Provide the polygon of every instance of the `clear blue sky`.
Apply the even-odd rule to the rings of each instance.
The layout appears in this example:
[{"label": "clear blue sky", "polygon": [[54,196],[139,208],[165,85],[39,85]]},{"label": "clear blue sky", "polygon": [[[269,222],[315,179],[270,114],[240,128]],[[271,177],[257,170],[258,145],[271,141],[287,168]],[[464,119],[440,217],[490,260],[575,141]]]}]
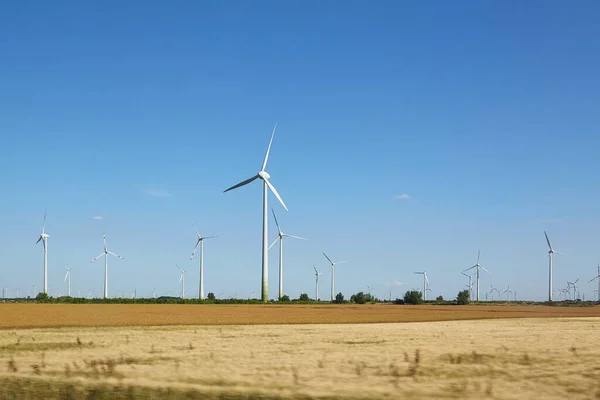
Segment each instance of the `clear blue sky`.
[{"label": "clear blue sky", "polygon": [[[89,264],[102,250],[102,231],[108,232],[109,248],[126,258],[109,260],[109,295],[137,290],[138,295],[179,293],[177,264],[189,268],[186,293],[197,296],[198,263],[188,261],[195,240],[192,219],[204,235],[220,235],[206,244],[206,292],[244,298],[260,291],[261,189],[259,182],[223,195],[222,190],[258,172],[273,124],[279,121],[268,168],[273,182],[290,208],[288,213],[270,197],[282,225],[290,233],[310,238],[308,242],[288,240],[285,255],[285,292],[293,297],[314,291],[313,263],[323,271],[321,297],[329,296],[328,269],[322,250],[336,260],[349,260],[336,271],[336,288],[348,295],[370,286],[381,297],[395,280],[405,284],[393,287],[394,297],[422,282],[412,271],[427,269],[433,294],[452,298],[467,281],[459,272],[475,263],[478,248],[482,250],[482,262],[494,275],[484,277],[481,285],[516,288],[519,298],[544,299],[547,291],[547,249],[542,231],[547,230],[556,248],[570,255],[555,257],[555,287],[580,277],[582,290],[588,299],[596,286],[587,283],[600,261],[600,159],[600,3],[584,1],[551,1],[323,1],[103,1],[24,1],[3,3],[0,14],[0,206],[0,286],[24,291],[42,283],[42,246],[36,244],[45,211],[48,207],[49,281],[52,290],[65,292],[65,265],[72,266],[73,291],[102,293],[103,263]],[[277,258],[271,253],[270,298],[277,295]]]}]

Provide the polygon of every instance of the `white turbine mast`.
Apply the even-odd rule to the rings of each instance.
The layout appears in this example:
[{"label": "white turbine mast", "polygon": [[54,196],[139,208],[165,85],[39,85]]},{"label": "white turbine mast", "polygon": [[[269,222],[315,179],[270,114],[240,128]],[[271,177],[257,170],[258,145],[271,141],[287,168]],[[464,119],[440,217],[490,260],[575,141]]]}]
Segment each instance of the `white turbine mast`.
[{"label": "white turbine mast", "polygon": [[331,301],[333,302],[335,299],[334,289],[335,283],[335,266],[339,264],[345,263],[348,261],[344,261],[334,262],[323,252],[323,254],[329,262],[331,267],[330,266],[331,287]]},{"label": "white turbine mast", "polygon": [[553,254],[560,254],[565,255],[567,254],[563,253],[557,251],[553,249],[549,240],[547,233],[544,231],[545,236],[549,249],[548,253],[549,265],[549,287],[548,291],[549,301],[553,301],[552,294],[552,269],[553,263],[552,265]]},{"label": "white turbine mast", "polygon": [[466,272],[462,272],[460,273],[469,278],[469,282],[467,286],[466,286],[469,292],[469,296],[472,300],[472,292],[474,282],[473,284],[472,280],[472,275],[468,274],[464,273]]},{"label": "white turbine mast", "polygon": [[478,251],[477,262],[475,265],[463,271],[464,272],[468,271],[474,268],[476,269],[476,301],[479,301],[479,295],[480,289],[479,291],[480,285],[480,269],[482,269],[490,274],[491,274],[491,272],[487,270],[487,269],[480,265],[480,251]]},{"label": "white turbine mast", "polygon": [[192,253],[190,257],[190,261],[193,259],[199,246],[200,248],[200,266],[199,289],[199,299],[202,300],[204,299],[204,253],[204,239],[216,238],[218,236],[210,236],[202,237],[196,227],[192,221],[192,224],[197,234],[197,241]]},{"label": "white turbine mast", "polygon": [[185,299],[185,272],[186,274],[187,270],[182,270],[176,263],[176,266],[179,270],[181,274],[180,273],[180,278],[179,282],[181,283],[181,298],[184,299]]},{"label": "white turbine mast", "polygon": [[95,262],[98,259],[103,256],[105,257],[105,263],[104,286],[104,299],[108,299],[108,286],[107,269],[107,265],[108,255],[111,255],[116,257],[120,259],[125,259],[119,255],[108,250],[106,240],[106,235],[107,234],[103,233],[104,247],[104,252],[99,255],[93,259],[92,258],[91,263]]},{"label": "white turbine mast", "polygon": [[287,207],[277,191],[269,180],[271,176],[267,173],[266,168],[271,146],[277,126],[277,124],[275,124],[262,166],[259,172],[254,176],[231,187],[225,190],[225,192],[247,185],[257,179],[261,179],[263,182],[263,225],[262,248],[262,275],[261,298],[264,303],[268,302],[268,197],[268,189],[274,194],[277,199],[287,211]]},{"label": "white turbine mast", "polygon": [[67,296],[70,297],[71,297],[71,270],[68,266],[66,268],[66,272],[64,280],[66,282],[68,278],[68,292]]},{"label": "white turbine mast", "polygon": [[428,286],[429,286],[429,282],[426,271],[423,271],[419,272],[414,272],[414,274],[419,274],[423,275],[423,301],[426,301],[427,299],[427,291],[429,291]]},{"label": "white turbine mast", "polygon": [[44,220],[40,236],[36,244],[42,241],[43,247],[43,254],[44,258],[43,263],[43,293],[46,294],[48,293],[47,276],[47,258],[48,238],[51,236],[45,232],[45,228],[47,212],[45,209]]},{"label": "white turbine mast", "polygon": [[278,230],[278,234],[276,238],[269,247],[268,250],[270,250],[279,240],[279,286],[278,299],[281,300],[283,293],[283,239],[287,237],[290,238],[305,240],[309,240],[302,237],[287,234],[282,231],[279,224],[275,214],[274,210],[272,209],[273,216]]},{"label": "white turbine mast", "polygon": [[319,301],[319,277],[322,273],[317,271],[316,266],[313,265],[314,271],[315,271],[316,281],[316,285],[315,300],[318,301]]}]

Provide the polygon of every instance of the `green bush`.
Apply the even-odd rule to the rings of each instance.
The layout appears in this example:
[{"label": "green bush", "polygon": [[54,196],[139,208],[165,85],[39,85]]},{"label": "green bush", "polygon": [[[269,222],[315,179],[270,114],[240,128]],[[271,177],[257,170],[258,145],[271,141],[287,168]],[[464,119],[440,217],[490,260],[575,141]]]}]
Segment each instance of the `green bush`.
[{"label": "green bush", "polygon": [[298,301],[310,301],[308,294],[304,293],[302,293],[299,297]]},{"label": "green bush", "polygon": [[215,300],[215,296],[213,292],[209,292],[207,296],[207,299],[213,301]]},{"label": "green bush", "polygon": [[423,302],[422,293],[418,291],[414,290],[410,291],[407,291],[404,296],[404,303],[407,304],[414,304],[412,305],[418,304],[422,304]]},{"label": "green bush", "polygon": [[443,302],[444,300],[443,295],[442,297],[441,295],[437,297],[436,300],[438,302]]},{"label": "green bush", "polygon": [[459,291],[456,299],[456,303],[459,305],[465,305],[470,303],[470,295],[469,290],[462,290],[464,291]]},{"label": "green bush", "polygon": [[288,295],[284,295],[278,300],[281,302],[290,302],[290,299]]},{"label": "green bush", "polygon": [[337,294],[335,298],[334,303],[339,304],[345,303],[344,302],[344,297],[342,293],[341,292]]}]

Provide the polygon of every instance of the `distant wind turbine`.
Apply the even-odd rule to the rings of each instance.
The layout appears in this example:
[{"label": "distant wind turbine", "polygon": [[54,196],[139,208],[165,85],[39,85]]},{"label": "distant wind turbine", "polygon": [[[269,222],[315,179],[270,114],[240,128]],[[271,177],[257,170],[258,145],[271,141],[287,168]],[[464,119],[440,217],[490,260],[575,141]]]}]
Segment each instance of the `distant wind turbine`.
[{"label": "distant wind turbine", "polygon": [[205,239],[215,238],[218,236],[210,236],[202,237],[196,227],[194,223],[192,223],[197,234],[197,241],[193,251],[190,258],[190,262],[192,260],[199,246],[200,248],[200,267],[199,290],[199,299],[202,300],[204,299],[204,258],[203,254],[204,242]]},{"label": "distant wind turbine", "polygon": [[427,299],[427,294],[429,282],[427,276],[427,272],[425,271],[421,271],[423,272],[414,272],[414,274],[419,274],[423,275],[423,300],[426,301]]},{"label": "distant wind turbine", "polygon": [[594,281],[594,280],[598,280],[598,290],[594,292],[598,292],[598,301],[600,304],[600,264],[598,264],[598,272],[596,276],[588,282],[590,283]]},{"label": "distant wind turbine", "polygon": [[181,274],[180,276],[181,290],[181,298],[184,299],[185,297],[185,272],[186,274],[187,270],[182,270],[177,264],[176,267],[180,270]]},{"label": "distant wind turbine", "polygon": [[274,211],[272,208],[273,215],[278,231],[277,237],[268,248],[270,250],[279,240],[279,292],[278,299],[281,300],[283,293],[283,239],[286,237],[304,240],[309,240],[302,237],[290,235],[282,232]]},{"label": "distant wind turbine", "polygon": [[42,241],[43,247],[44,260],[43,281],[44,294],[48,294],[47,275],[47,256],[48,238],[51,236],[45,232],[46,217],[47,213],[45,210],[43,226],[41,233],[39,238],[36,244]]},{"label": "distant wind turbine", "polygon": [[103,233],[104,246],[104,250],[103,253],[91,260],[92,263],[96,261],[98,259],[103,256],[105,257],[105,263],[104,286],[104,298],[107,299],[108,297],[108,290],[107,265],[108,256],[109,254],[116,257],[120,259],[125,259],[119,255],[108,250],[106,240],[106,235],[107,234]]},{"label": "distant wind turbine", "polygon": [[323,273],[317,272],[319,271],[315,268],[317,267],[313,265],[313,267],[315,271],[316,281],[316,285],[315,300],[318,301],[319,301],[319,276]]},{"label": "distant wind turbine", "polygon": [[268,201],[267,197],[269,188],[285,209],[287,210],[287,207],[273,185],[269,181],[270,176],[266,170],[269,154],[277,125],[275,124],[263,163],[260,171],[254,176],[227,189],[224,192],[232,190],[248,184],[257,179],[261,179],[263,182],[263,226],[262,249],[262,275],[261,298],[264,303],[268,302]]},{"label": "distant wind turbine", "polygon": [[68,278],[68,292],[67,296],[70,297],[71,297],[71,269],[67,266],[66,270],[66,274],[64,280],[65,282]]},{"label": "distant wind turbine", "polygon": [[554,250],[549,240],[547,233],[544,231],[545,236],[549,249],[548,253],[549,265],[549,290],[548,294],[550,303],[553,299],[552,298],[552,264],[553,254],[558,254],[567,255],[564,253],[562,253]]},{"label": "distant wind turbine", "polygon": [[460,273],[469,278],[469,282],[467,287],[469,292],[470,297],[472,300],[472,290],[473,286],[472,279],[472,275],[468,274],[464,273],[466,272],[462,272]]},{"label": "distant wind turbine", "polygon": [[480,265],[479,261],[480,259],[480,251],[478,251],[477,263],[473,266],[463,271],[464,272],[468,271],[474,268],[476,269],[476,301],[479,301],[479,295],[480,289],[479,291],[480,285],[480,269],[482,269],[487,272],[491,274],[487,269]]},{"label": "distant wind turbine", "polygon": [[567,281],[567,285],[571,287],[573,287],[573,299],[575,302],[577,295],[577,283],[579,280],[579,278],[578,278],[573,282],[571,282]]},{"label": "distant wind turbine", "polygon": [[335,280],[335,266],[339,264],[345,263],[348,261],[342,261],[336,262],[334,263],[323,251],[323,254],[329,262],[331,265],[330,271],[331,281],[331,301],[333,302],[335,298],[334,290]]}]

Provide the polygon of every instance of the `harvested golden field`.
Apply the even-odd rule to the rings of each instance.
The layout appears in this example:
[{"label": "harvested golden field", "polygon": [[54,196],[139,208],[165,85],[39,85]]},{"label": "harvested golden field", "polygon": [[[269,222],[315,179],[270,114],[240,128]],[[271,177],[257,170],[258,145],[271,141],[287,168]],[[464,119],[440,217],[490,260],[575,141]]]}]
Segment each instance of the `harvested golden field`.
[{"label": "harvested golden field", "polygon": [[0,331],[0,398],[178,399],[183,398],[232,399],[251,398],[274,399],[385,399],[410,398],[577,399],[600,397],[600,318],[536,318],[433,322],[394,324],[206,326],[99,328],[21,329]]},{"label": "harvested golden field", "polygon": [[446,306],[424,305],[420,306],[372,305],[241,305],[129,304],[22,304],[0,303],[0,329],[15,328],[119,326],[196,325],[294,324],[357,323],[409,322],[506,318],[563,317],[600,317],[600,307],[562,307],[501,305],[491,306]]}]

